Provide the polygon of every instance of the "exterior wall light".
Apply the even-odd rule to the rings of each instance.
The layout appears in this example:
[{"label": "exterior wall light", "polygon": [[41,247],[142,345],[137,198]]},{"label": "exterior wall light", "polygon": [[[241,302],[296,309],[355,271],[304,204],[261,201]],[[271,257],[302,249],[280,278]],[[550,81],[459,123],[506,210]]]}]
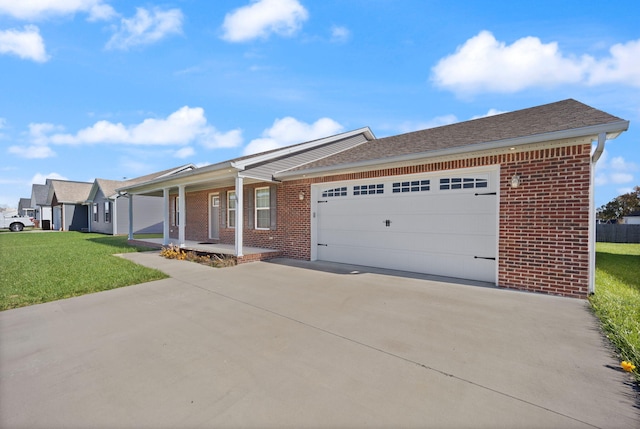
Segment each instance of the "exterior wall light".
[{"label": "exterior wall light", "polygon": [[511,186],[512,188],[516,188],[520,186],[521,179],[519,178],[521,177],[516,174],[514,174],[511,179]]},{"label": "exterior wall light", "polygon": [[305,195],[304,191],[300,191],[299,196],[298,195],[300,201],[304,200],[305,196]]}]

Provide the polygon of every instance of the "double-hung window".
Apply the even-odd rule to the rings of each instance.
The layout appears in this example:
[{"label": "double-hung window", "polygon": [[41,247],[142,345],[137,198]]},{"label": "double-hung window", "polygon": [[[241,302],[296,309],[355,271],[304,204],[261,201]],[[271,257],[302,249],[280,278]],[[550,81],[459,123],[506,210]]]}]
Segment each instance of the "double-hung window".
[{"label": "double-hung window", "polygon": [[236,224],[236,208],[237,204],[236,197],[236,191],[228,191],[227,194],[227,224],[228,228],[235,228]]},{"label": "double-hung window", "polygon": [[180,219],[179,204],[179,197],[176,196],[174,201],[173,214],[173,225],[175,226],[179,226]]},{"label": "double-hung window", "polygon": [[99,221],[98,212],[98,205],[99,204],[95,203],[93,205],[93,220],[94,222],[98,222]]},{"label": "double-hung window", "polygon": [[270,187],[266,187],[262,188],[255,188],[255,209],[256,229],[270,229],[271,225],[270,210]]},{"label": "double-hung window", "polygon": [[104,204],[104,222],[106,223],[110,223],[111,221],[111,202],[109,201],[105,201]]}]

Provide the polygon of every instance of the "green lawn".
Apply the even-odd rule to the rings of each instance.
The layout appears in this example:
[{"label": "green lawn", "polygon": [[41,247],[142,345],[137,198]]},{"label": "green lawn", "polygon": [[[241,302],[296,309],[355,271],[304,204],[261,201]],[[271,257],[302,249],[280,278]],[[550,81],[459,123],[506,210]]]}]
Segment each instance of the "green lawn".
[{"label": "green lawn", "polygon": [[632,361],[636,366],[635,375],[640,382],[640,244],[597,243],[596,252],[596,293],[590,299],[595,312],[601,321],[604,330],[607,336],[616,347],[622,360]]},{"label": "green lawn", "polygon": [[0,310],[8,309],[46,302],[160,279],[168,277],[162,272],[137,265],[113,254],[139,251],[150,249],[128,246],[126,237],[74,232],[32,232],[10,233],[0,233]]}]

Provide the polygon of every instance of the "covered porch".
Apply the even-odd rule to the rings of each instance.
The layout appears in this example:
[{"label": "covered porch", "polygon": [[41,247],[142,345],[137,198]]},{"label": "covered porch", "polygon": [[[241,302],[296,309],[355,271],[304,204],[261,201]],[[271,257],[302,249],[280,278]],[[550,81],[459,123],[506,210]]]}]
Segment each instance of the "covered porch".
[{"label": "covered porch", "polygon": [[[274,183],[271,179],[246,177],[240,173],[241,168],[230,161],[154,180],[118,190],[121,195],[127,195],[129,199],[129,242],[160,248],[172,244],[183,249],[206,253],[232,255],[237,258],[238,263],[271,258],[282,254],[278,250],[244,246],[245,223],[244,219],[243,194],[244,186],[256,183]],[[215,216],[228,216],[233,219],[225,223],[227,229],[233,230],[234,244],[222,244],[216,243],[218,235],[213,237],[210,229],[213,222],[220,222],[219,218],[215,221],[210,220],[208,225],[191,223],[190,227],[201,228],[201,232],[206,230],[211,242],[206,238],[198,240],[193,238],[193,228],[190,239],[187,239],[187,225],[190,216],[187,201],[187,192],[191,193],[206,190],[222,189],[223,188],[232,189],[233,195],[229,198],[234,204],[233,209],[220,214],[217,210]],[[159,238],[138,240],[134,238],[134,216],[144,216],[146,213],[134,213],[133,202],[139,194],[163,199],[163,237]],[[212,219],[211,205],[209,201],[206,216]],[[172,207],[172,198],[176,207]]]},{"label": "covered porch", "polygon": [[239,264],[242,263],[275,258],[281,256],[281,251],[273,249],[243,246],[243,256],[236,255],[236,248],[234,244],[226,244],[202,242],[187,240],[182,243],[177,239],[170,239],[166,245],[163,238],[147,238],[135,239],[129,239],[130,243],[159,249],[165,246],[172,244],[179,247],[184,250],[211,254],[228,255],[236,256]]}]

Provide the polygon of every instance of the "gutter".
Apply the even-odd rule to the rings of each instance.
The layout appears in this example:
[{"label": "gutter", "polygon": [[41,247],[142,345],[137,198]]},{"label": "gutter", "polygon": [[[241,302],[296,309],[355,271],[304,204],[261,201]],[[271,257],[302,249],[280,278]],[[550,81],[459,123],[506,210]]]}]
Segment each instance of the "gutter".
[{"label": "gutter", "polygon": [[605,132],[601,132],[598,136],[598,143],[591,157],[590,174],[589,201],[589,213],[588,236],[589,259],[588,294],[591,295],[595,294],[595,274],[596,252],[596,220],[595,197],[595,183],[594,185],[596,164],[600,158],[605,148],[605,144],[607,139],[607,135]]},{"label": "gutter", "polygon": [[335,171],[377,166],[381,164],[398,163],[443,156],[454,155],[485,150],[500,149],[530,144],[570,138],[583,137],[605,133],[609,139],[613,139],[628,129],[629,121],[620,120],[616,122],[548,133],[539,134],[508,139],[472,144],[450,148],[434,150],[384,158],[380,158],[322,167],[317,167],[304,170],[284,171],[277,174],[278,179],[287,179],[305,175],[324,174]]}]

